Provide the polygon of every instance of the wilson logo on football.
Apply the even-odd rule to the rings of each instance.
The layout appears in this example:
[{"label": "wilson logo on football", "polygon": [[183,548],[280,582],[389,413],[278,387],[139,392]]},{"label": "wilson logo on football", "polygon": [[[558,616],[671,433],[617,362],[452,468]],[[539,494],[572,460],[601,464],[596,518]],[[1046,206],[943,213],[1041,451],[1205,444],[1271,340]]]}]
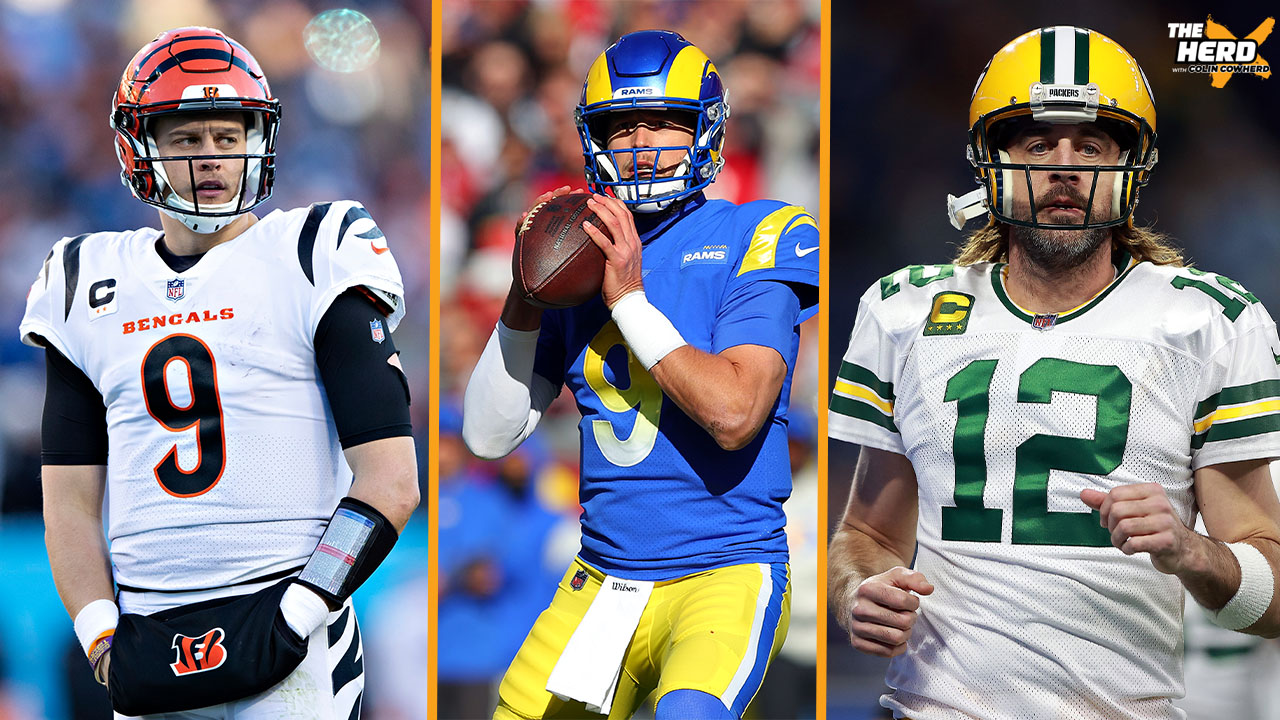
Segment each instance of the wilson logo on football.
[{"label": "wilson logo on football", "polygon": [[176,676],[193,674],[215,669],[223,665],[227,658],[227,650],[222,644],[225,634],[222,628],[214,628],[201,636],[193,637],[177,634],[173,637],[172,648],[176,651],[175,662],[169,665]]}]

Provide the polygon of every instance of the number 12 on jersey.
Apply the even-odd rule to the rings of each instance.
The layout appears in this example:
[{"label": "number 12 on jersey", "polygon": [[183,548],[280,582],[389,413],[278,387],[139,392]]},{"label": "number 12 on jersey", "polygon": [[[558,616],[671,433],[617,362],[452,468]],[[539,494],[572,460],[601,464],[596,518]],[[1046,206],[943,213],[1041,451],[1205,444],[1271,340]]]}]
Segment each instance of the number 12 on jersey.
[{"label": "number 12 on jersey", "polygon": [[[1117,366],[1085,364],[1056,358],[1041,358],[1019,376],[1017,403],[1051,404],[1054,391],[1096,397],[1096,420],[1094,438],[1075,438],[1036,433],[1016,447],[1012,511],[1012,544],[1026,544],[1103,547],[1111,545],[1109,532],[1100,525],[1097,510],[1086,513],[1048,511],[1048,480],[1052,469],[1104,476],[1115,470],[1122,462],[1128,431],[1132,391],[1132,384]],[[953,441],[955,465],[955,507],[942,507],[942,540],[1000,543],[1003,509],[984,506],[987,472],[984,439],[989,414],[991,384],[998,363],[997,359],[972,361],[948,380],[943,401],[957,403],[957,421]]]}]

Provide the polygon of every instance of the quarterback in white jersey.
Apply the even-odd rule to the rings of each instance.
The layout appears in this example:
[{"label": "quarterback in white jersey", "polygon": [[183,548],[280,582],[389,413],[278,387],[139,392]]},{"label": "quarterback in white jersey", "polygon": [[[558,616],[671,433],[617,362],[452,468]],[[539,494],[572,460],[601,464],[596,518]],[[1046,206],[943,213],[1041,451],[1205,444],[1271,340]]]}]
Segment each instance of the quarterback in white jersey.
[{"label": "quarterback in white jersey", "polygon": [[[864,294],[831,399],[829,436],[863,446],[843,522],[832,540],[828,564],[831,610],[857,650],[892,658],[883,705],[912,720],[1060,718],[1146,720],[1184,717],[1171,701],[1182,693],[1183,589],[1227,627],[1265,636],[1280,633],[1280,603],[1273,602],[1275,568],[1280,557],[1279,509],[1267,462],[1280,454],[1280,394],[1276,326],[1256,298],[1229,278],[1189,268],[1162,237],[1131,223],[1137,193],[1155,165],[1155,112],[1146,79],[1129,53],[1092,29],[1061,26],[1031,31],[1008,44],[989,63],[974,91],[970,156],[982,188],[948,204],[955,226],[985,211],[992,219],[963,246],[954,265],[912,266],[888,275]],[[1191,530],[1199,512],[1209,534]]]},{"label": "quarterback in white jersey", "polygon": [[95,672],[121,717],[200,711],[199,717],[281,717],[301,703],[313,718],[357,718],[363,684],[359,633],[347,598],[386,555],[418,501],[416,469],[408,419],[407,385],[390,335],[404,314],[401,276],[378,225],[358,202],[327,202],[257,218],[250,211],[270,195],[279,109],[254,58],[240,44],[211,28],[177,28],[139,50],[120,83],[111,114],[124,181],[137,198],[160,208],[161,228],[86,234],[56,243],[32,287],[20,330],[23,341],[46,349],[48,372],[43,439],[43,481],[48,550],[56,584]]}]

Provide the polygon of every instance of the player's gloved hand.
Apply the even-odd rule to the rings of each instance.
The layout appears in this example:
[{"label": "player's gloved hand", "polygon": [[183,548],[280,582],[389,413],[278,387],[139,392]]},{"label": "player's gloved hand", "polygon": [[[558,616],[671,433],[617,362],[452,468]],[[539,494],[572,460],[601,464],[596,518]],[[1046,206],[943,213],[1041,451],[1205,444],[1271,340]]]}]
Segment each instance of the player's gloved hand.
[{"label": "player's gloved hand", "polygon": [[1084,488],[1079,495],[1086,505],[1100,512],[1100,524],[1111,532],[1111,543],[1127,555],[1143,552],[1149,553],[1153,566],[1162,573],[1176,575],[1186,568],[1197,549],[1199,536],[1178,517],[1163,487],[1156,482],[1117,486],[1108,492]]},{"label": "player's gloved hand", "polygon": [[934,588],[920,572],[899,566],[863,580],[836,610],[837,620],[849,635],[851,645],[855,650],[882,657],[894,657],[906,652],[906,644],[917,616],[920,600],[918,596],[931,594]]},{"label": "player's gloved hand", "polygon": [[321,596],[305,586],[297,583],[292,583],[286,590],[281,600],[280,610],[291,630],[301,639],[305,640],[323,624],[330,611],[327,603]]},{"label": "player's gloved hand", "polygon": [[588,206],[611,232],[609,238],[589,221],[583,221],[583,227],[603,253],[606,261],[602,287],[602,296],[607,307],[612,310],[620,299],[631,292],[644,289],[642,278],[642,246],[632,213],[625,203],[616,198],[595,194],[588,202]]}]

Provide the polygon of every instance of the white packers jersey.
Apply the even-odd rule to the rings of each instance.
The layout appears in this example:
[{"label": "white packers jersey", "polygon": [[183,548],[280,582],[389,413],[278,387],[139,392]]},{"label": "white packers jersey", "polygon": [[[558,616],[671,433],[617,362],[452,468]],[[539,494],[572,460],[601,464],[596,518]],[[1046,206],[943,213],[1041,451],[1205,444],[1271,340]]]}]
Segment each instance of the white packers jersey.
[{"label": "white packers jersey", "polygon": [[85,373],[104,398],[108,431],[106,522],[115,581],[122,586],[168,592],[222,587],[300,568],[312,553],[329,518],[351,482],[319,375],[313,342],[315,330],[332,301],[347,289],[361,285],[388,301],[395,311],[374,333],[390,332],[404,315],[401,277],[380,230],[360,204],[345,201],[268,214],[235,238],[212,248],[192,268],[177,274],[157,254],[157,229],[89,234],[57,242],[31,290],[20,330],[24,342],[37,346],[42,337]]},{"label": "white packers jersey", "polygon": [[1187,525],[1195,519],[1191,472],[1208,464],[1280,456],[1280,389],[1274,323],[1256,298],[1230,279],[1209,273],[1128,261],[1112,284],[1093,300],[1068,314],[1036,316],[1019,309],[1004,292],[1001,265],[913,266],[887,276],[864,295],[831,400],[828,432],[833,438],[906,455],[920,486],[916,566],[937,589],[923,599],[906,654],[892,661],[886,681],[896,690],[884,702],[914,720],[963,718],[1006,719],[1145,719],[1182,717],[1169,700],[1182,693],[1182,589],[1177,579],[1154,570],[1146,554],[1126,556],[1110,544],[1108,533],[1078,496],[1082,488],[1110,489],[1123,484],[1158,481]]}]

